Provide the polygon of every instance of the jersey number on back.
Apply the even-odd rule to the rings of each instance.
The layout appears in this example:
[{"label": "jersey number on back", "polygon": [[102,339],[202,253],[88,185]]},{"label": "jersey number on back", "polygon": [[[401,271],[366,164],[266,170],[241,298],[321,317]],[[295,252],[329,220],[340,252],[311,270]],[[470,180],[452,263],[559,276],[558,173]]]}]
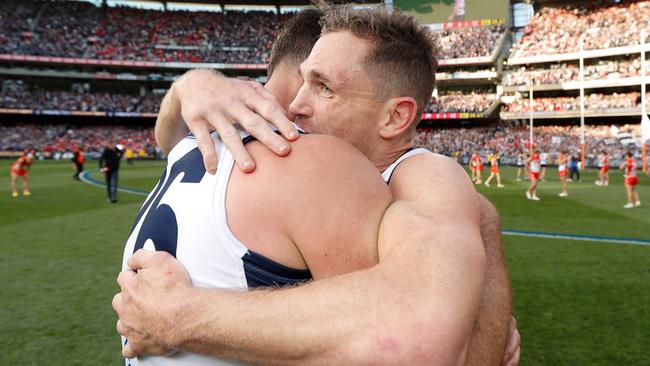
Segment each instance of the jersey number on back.
[{"label": "jersey number on back", "polygon": [[175,213],[169,205],[165,204],[159,205],[161,200],[177,176],[184,173],[181,183],[199,183],[202,179],[206,171],[203,163],[202,156],[198,148],[195,148],[173,164],[168,177],[166,177],[167,171],[163,172],[156,190],[144,204],[137,217],[134,225],[131,231],[135,229],[143,214],[149,209],[137,237],[134,248],[134,252],[142,248],[148,239],[152,240],[157,251],[165,251],[176,257],[177,242],[178,236],[178,227]]}]

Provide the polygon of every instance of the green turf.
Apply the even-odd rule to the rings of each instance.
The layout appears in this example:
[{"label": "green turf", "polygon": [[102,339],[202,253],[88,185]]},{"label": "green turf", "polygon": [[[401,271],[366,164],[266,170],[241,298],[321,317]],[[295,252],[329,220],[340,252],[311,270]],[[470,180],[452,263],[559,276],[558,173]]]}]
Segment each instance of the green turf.
[{"label": "green turf", "polygon": [[[120,193],[118,204],[106,204],[106,190],[71,180],[72,171],[69,162],[35,162],[31,174],[33,196],[14,198],[10,197],[9,160],[0,162],[0,200],[0,277],[3,282],[0,303],[0,365],[121,365],[119,338],[115,331],[115,317],[110,304],[113,295],[118,289],[115,278],[120,269],[123,247],[133,220],[145,196]],[[511,272],[516,312],[523,338],[522,365],[648,365],[650,357],[647,344],[650,325],[650,247],[507,236],[504,240]],[[570,198],[558,198],[559,186],[553,170],[550,181],[542,184],[539,203],[524,199],[525,182],[515,182],[513,169],[504,169],[504,189],[477,187],[499,207],[504,228],[514,229],[650,239],[650,178],[641,176],[640,194],[648,205],[628,210],[621,208],[626,199],[620,172],[613,172],[610,187],[599,187],[592,184],[596,173],[588,172],[583,182],[569,185]],[[123,164],[120,174],[120,185],[143,190],[151,189],[162,172],[163,162],[137,162],[132,166]],[[94,173],[93,178],[101,180],[101,175]]]}]

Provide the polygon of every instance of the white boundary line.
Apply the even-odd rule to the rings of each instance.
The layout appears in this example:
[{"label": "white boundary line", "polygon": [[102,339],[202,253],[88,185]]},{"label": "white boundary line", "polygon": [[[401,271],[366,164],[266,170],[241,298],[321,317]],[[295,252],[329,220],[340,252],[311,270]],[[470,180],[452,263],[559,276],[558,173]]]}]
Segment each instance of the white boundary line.
[{"label": "white boundary line", "polygon": [[[98,181],[91,178],[90,174],[98,170],[94,169],[92,170],[86,170],[81,173],[79,177],[81,181],[90,185],[102,188],[106,188],[106,185]],[[118,186],[118,191],[120,192],[138,195],[147,197],[150,193],[143,191],[134,189],[126,188],[122,188]]]},{"label": "white boundary line", "polygon": [[[641,245],[646,246],[650,246],[650,240],[626,238],[604,237],[569,234],[551,233],[511,230],[502,230],[502,234],[508,236],[535,237],[539,238],[556,239],[597,242],[604,243]],[[106,185],[98,181],[91,178],[90,174],[98,170],[97,169],[84,171],[80,174],[80,178],[83,182],[98,187],[105,189]],[[144,191],[127,188],[120,188],[118,185],[118,191],[147,197],[149,193]]]}]

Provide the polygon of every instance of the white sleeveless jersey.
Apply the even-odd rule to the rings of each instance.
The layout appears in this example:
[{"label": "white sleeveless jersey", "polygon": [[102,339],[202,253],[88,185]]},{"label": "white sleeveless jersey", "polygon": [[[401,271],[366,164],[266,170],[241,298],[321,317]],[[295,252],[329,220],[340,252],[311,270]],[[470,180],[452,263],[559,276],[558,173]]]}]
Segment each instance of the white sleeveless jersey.
[{"label": "white sleeveless jersey", "polygon": [[394,162],[387,168],[382,172],[382,177],[387,184],[389,184],[394,171],[401,162],[413,156],[425,153],[432,154],[432,152],[424,148],[412,148],[403,154]]},{"label": "white sleeveless jersey", "polygon": [[[277,286],[305,281],[311,277],[309,271],[292,269],[272,261],[250,250],[234,236],[228,227],[225,204],[226,190],[234,163],[233,156],[218,137],[213,136],[219,160],[216,175],[207,174],[195,137],[188,136],[176,145],[168,156],[168,165],[160,180],[141,208],[125,247],[122,268],[126,269],[128,260],[137,249],[164,250],[176,257],[186,268],[194,286],[202,288],[243,289],[259,286]],[[125,360],[126,366],[173,366],[232,365],[236,363],[185,352],[180,352],[170,357],[143,357]],[[122,338],[122,345],[129,341]]]}]

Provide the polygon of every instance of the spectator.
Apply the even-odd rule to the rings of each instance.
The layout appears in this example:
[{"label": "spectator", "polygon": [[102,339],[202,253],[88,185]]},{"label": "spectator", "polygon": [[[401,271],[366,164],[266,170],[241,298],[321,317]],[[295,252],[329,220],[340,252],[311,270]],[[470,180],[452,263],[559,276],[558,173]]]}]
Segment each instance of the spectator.
[{"label": "spectator", "polygon": [[639,44],[640,38],[640,30],[646,28],[646,35],[650,35],[650,4],[649,0],[636,2],[625,2],[615,5],[603,6],[598,2],[560,7],[545,7],[532,18],[525,31],[524,35],[514,47],[511,53],[512,57],[522,57],[542,55],[550,55],[562,53],[578,52],[580,35],[584,35],[585,42],[584,46],[585,50],[612,48]]}]

